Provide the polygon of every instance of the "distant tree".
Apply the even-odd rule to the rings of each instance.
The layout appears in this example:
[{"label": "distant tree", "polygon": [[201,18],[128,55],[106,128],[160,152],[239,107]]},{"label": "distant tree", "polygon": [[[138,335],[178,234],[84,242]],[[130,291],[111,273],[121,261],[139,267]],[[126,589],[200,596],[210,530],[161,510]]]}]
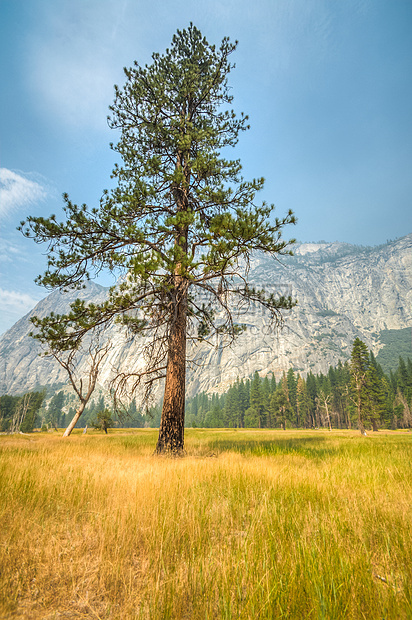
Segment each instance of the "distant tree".
[{"label": "distant tree", "polygon": [[270,428],[272,426],[272,422],[270,412],[270,405],[271,391],[269,377],[265,376],[261,383],[262,401],[264,422],[265,426]]},{"label": "distant tree", "polygon": [[230,387],[226,395],[224,410],[224,416],[225,426],[230,427],[240,427],[240,416],[239,399],[238,388],[236,384],[234,385]]},{"label": "distant tree", "polygon": [[305,427],[310,427],[311,425],[309,398],[307,393],[306,384],[302,377],[298,376],[297,383],[297,404],[298,418],[300,423]]},{"label": "distant tree", "polygon": [[11,418],[12,418],[17,398],[10,395],[5,394],[5,395],[0,396],[0,431],[4,432],[8,430]]},{"label": "distant tree", "polygon": [[336,370],[337,376],[337,397],[344,422],[346,428],[351,428],[351,419],[349,409],[349,388],[351,379],[350,378],[350,366],[348,361],[343,364],[339,363]]},{"label": "distant tree", "polygon": [[285,391],[281,389],[277,389],[275,393],[272,395],[271,402],[271,412],[273,417],[280,425],[286,431],[286,423],[287,419],[289,419],[291,411],[290,404],[287,398]]},{"label": "distant tree", "polygon": [[96,429],[103,430],[107,435],[108,429],[114,427],[115,423],[112,417],[112,413],[108,408],[98,411],[96,415],[96,418],[90,421],[90,426]]},{"label": "distant tree", "polygon": [[238,384],[238,403],[239,409],[240,427],[244,427],[244,419],[245,413],[249,406],[249,396],[247,388],[242,378],[242,380]]},{"label": "distant tree", "polygon": [[150,334],[150,343],[145,347],[146,369],[120,373],[116,394],[132,396],[141,387],[149,399],[155,381],[165,379],[162,415],[156,452],[182,453],[184,446],[184,430],[186,351],[187,340],[204,340],[228,346],[242,328],[230,309],[233,302],[239,311],[254,303],[264,306],[276,325],[282,320],[281,310],[293,308],[293,299],[269,295],[248,286],[249,262],[254,252],[264,252],[274,257],[291,252],[281,237],[283,226],[296,221],[291,211],[280,219],[271,217],[274,205],[256,204],[256,195],[263,186],[263,178],[247,182],[242,178],[240,161],[222,158],[221,151],[236,145],[240,133],[248,128],[246,116],[237,117],[230,107],[232,100],[227,79],[233,66],[229,60],[237,45],[224,38],[219,48],[209,44],[196,27],[191,25],[188,29],[178,31],[165,55],[153,54],[152,64],[142,67],[137,63],[125,70],[126,82],[123,88],[116,87],[109,125],[122,133],[115,149],[124,162],[112,171],[118,187],[103,194],[99,207],[76,206],[65,196],[66,221],[59,224],[55,218],[29,217],[22,225],[23,234],[49,246],[48,270],[37,282],[53,289],[77,287],[94,272],[106,269],[124,276],[119,286],[112,289],[106,302],[94,305],[76,300],[68,317],[50,318],[48,324],[56,330],[62,322],[71,328],[72,339],[80,342],[90,329],[111,324],[116,318],[134,336]]},{"label": "distant tree", "polygon": [[407,365],[402,357],[400,355],[399,359],[397,373],[397,384],[399,390],[406,400],[410,402],[412,395],[412,379],[408,371]]},{"label": "distant tree", "polygon": [[20,426],[20,431],[26,433],[33,432],[34,428],[38,422],[38,417],[39,411],[41,407],[45,397],[45,391],[38,391],[36,392],[30,392],[30,399],[27,405],[26,413],[22,422]]},{"label": "distant tree", "polygon": [[306,380],[306,384],[308,399],[310,419],[310,427],[316,427],[318,424],[316,419],[317,399],[318,394],[317,389],[316,379],[311,370],[307,376]]},{"label": "distant tree", "polygon": [[331,395],[332,395],[331,404],[332,409],[336,416],[337,420],[337,427],[342,428],[345,423],[345,390],[346,384],[342,380],[342,371],[343,367],[340,360],[336,369],[330,366],[327,377],[330,385]]},{"label": "distant tree", "polygon": [[366,436],[365,425],[365,419],[367,415],[368,403],[368,394],[367,392],[368,382],[369,356],[367,346],[357,337],[354,342],[351,354],[350,367],[351,380],[352,398],[356,408],[358,427],[362,434]]},{"label": "distant tree", "polygon": [[319,408],[323,410],[325,415],[326,422],[328,426],[330,431],[332,430],[331,419],[331,405],[332,395],[330,391],[328,391],[326,386],[319,390],[317,400],[318,398],[318,404]]},{"label": "distant tree", "polygon": [[401,427],[406,428],[410,428],[412,425],[412,416],[409,404],[406,399],[402,392],[398,391],[394,401],[394,405],[398,421]]},{"label": "distant tree", "polygon": [[407,371],[408,381],[408,385],[411,391],[410,395],[410,399],[412,399],[412,361],[409,357],[407,360]]},{"label": "distant tree", "polygon": [[244,426],[247,428],[258,428],[259,426],[259,414],[258,410],[254,407],[251,406],[246,409],[244,416]]},{"label": "distant tree", "polygon": [[[294,372],[292,368],[290,368],[287,373],[286,378],[287,376],[288,395],[289,401],[292,409],[297,418],[297,381]],[[296,425],[299,425],[299,422],[296,418]]]},{"label": "distant tree", "polygon": [[204,426],[207,428],[219,428],[224,426],[223,421],[222,415],[222,411],[219,406],[215,404],[205,415]]},{"label": "distant tree", "polygon": [[126,415],[121,417],[121,427],[135,427],[140,428],[144,427],[145,420],[143,416],[136,406],[136,402],[134,399],[129,405]]},{"label": "distant tree", "polygon": [[250,386],[250,408],[254,411],[249,413],[249,418],[250,420],[254,419],[256,421],[256,425],[260,428],[265,427],[265,421],[264,408],[262,386],[262,381],[260,377],[258,372],[256,371],[252,379]]},{"label": "distant tree", "polygon": [[399,427],[408,428],[412,426],[412,363],[409,357],[406,363],[401,355],[398,362],[398,366],[395,373],[391,373],[392,399],[393,417],[392,426],[395,428]]},{"label": "distant tree", "polygon": [[49,404],[47,411],[47,420],[53,427],[57,429],[60,425],[62,414],[62,410],[64,403],[65,397],[63,391],[59,391],[58,393],[53,396]]},{"label": "distant tree", "polygon": [[387,406],[387,401],[384,377],[382,369],[378,363],[377,363],[372,351],[369,352],[369,363],[367,377],[367,394],[369,406],[369,419],[372,425],[373,431],[378,431],[378,425],[384,423],[384,416]]}]

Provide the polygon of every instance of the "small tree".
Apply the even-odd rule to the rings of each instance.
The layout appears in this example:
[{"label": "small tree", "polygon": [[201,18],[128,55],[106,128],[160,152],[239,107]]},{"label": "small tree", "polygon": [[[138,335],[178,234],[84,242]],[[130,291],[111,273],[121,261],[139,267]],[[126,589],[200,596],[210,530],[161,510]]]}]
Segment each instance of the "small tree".
[{"label": "small tree", "polygon": [[91,426],[96,429],[103,430],[108,435],[108,429],[114,427],[115,423],[112,417],[112,412],[107,408],[98,412],[97,411],[96,419],[92,420],[90,423]]},{"label": "small tree", "polygon": [[319,407],[324,410],[326,417],[326,421],[328,425],[330,431],[332,430],[330,414],[330,405],[332,398],[332,394],[327,392],[325,388],[321,388],[318,395],[317,400]]},{"label": "small tree", "polygon": [[[82,341],[76,334],[74,325],[79,325],[79,320],[69,316],[51,314],[50,316],[42,319],[34,316],[31,320],[39,331],[30,335],[36,338],[46,349],[44,356],[53,357],[67,373],[71,385],[79,400],[79,405],[71,421],[65,431],[62,437],[68,437],[77,423],[92,395],[96,386],[100,368],[111,347],[109,342],[101,342],[101,330],[97,328],[88,333],[86,338]],[[83,354],[87,354],[87,367],[82,370],[79,366],[79,361]]]},{"label": "small tree", "polygon": [[[273,205],[256,204],[256,193],[263,188],[263,178],[247,182],[241,177],[241,162],[224,158],[221,152],[236,145],[240,133],[248,128],[246,116],[237,117],[230,107],[232,100],[227,79],[232,67],[230,57],[237,46],[224,37],[219,49],[209,43],[191,23],[190,28],[177,32],[165,54],[153,53],[153,63],[142,68],[137,62],[125,71],[126,82],[123,88],[116,87],[109,125],[120,132],[120,141],[113,148],[122,158],[124,164],[115,166],[113,173],[118,185],[112,192],[105,191],[98,207],[76,206],[65,196],[66,222],[58,223],[55,218],[29,217],[21,227],[25,235],[49,246],[48,270],[37,282],[53,289],[78,286],[93,273],[105,269],[124,276],[119,286],[113,288],[107,301],[98,305],[87,305],[78,299],[72,306],[72,329],[78,339],[98,325],[107,326],[117,317],[133,336],[151,335],[144,351],[147,366],[141,370],[127,368],[119,373],[116,394],[131,397],[142,387],[144,399],[149,400],[155,381],[165,379],[162,414],[156,451],[178,454],[184,449],[185,382],[187,358],[187,341],[207,340],[220,346],[229,344],[242,328],[231,310],[233,301],[240,312],[256,301],[268,310],[274,324],[282,322],[281,310],[293,308],[294,301],[252,289],[248,283],[249,265],[253,252],[264,252],[274,257],[291,252],[281,237],[283,226],[296,221],[290,210],[282,219],[272,218]],[[59,327],[54,318],[48,324]]]}]

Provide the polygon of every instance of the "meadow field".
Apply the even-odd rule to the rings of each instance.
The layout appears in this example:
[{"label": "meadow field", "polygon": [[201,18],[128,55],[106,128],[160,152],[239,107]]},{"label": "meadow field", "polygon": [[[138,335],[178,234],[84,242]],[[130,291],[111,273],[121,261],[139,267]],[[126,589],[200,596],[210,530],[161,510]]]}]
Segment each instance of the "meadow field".
[{"label": "meadow field", "polygon": [[129,429],[104,435],[98,432],[78,433],[65,440],[56,434],[0,436],[0,617],[32,619],[266,619],[412,619],[412,433],[379,431],[365,438],[353,431],[274,431],[189,429],[186,433],[187,456],[178,460],[153,456],[158,431],[150,429]]}]

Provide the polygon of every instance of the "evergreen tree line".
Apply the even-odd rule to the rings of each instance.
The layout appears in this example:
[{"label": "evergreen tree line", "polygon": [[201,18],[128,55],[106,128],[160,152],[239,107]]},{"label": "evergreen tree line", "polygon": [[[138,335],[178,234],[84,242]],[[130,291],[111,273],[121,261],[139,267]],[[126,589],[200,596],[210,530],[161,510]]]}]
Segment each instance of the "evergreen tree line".
[{"label": "evergreen tree line", "polygon": [[334,368],[330,367],[328,373],[315,375],[311,372],[304,378],[290,369],[277,383],[273,374],[262,379],[256,371],[251,379],[237,380],[223,395],[200,393],[186,403],[186,425],[191,427],[274,428],[349,428],[372,429],[384,428],[393,429],[412,427],[412,361],[408,358],[406,362],[401,357],[396,371],[385,374],[372,353],[368,353],[365,344],[361,350],[367,354],[362,360],[360,372],[360,392],[356,388],[356,349],[355,344],[351,360]]},{"label": "evergreen tree line", "polygon": [[32,432],[38,420],[38,413],[45,397],[45,392],[30,392],[20,396],[16,396],[4,395],[0,396],[0,432],[5,432],[10,433],[21,432],[25,433]]},{"label": "evergreen tree line", "polygon": [[[226,393],[210,395],[203,391],[186,402],[186,427],[217,428],[221,427],[238,428],[357,428],[361,430],[382,428],[395,429],[412,427],[412,360],[400,357],[396,371],[386,374],[363,342],[357,338],[353,345],[351,359],[344,363],[339,362],[336,368],[330,367],[328,373],[315,375],[311,372],[304,378],[291,369],[277,382],[273,373],[263,378],[256,371],[252,378],[237,380]],[[60,390],[46,402],[46,391],[31,392],[21,396],[0,396],[0,432],[30,432],[36,427],[44,430],[64,428],[75,415],[75,397]],[[113,426],[120,428],[158,427],[160,422],[161,404],[152,408],[148,414],[139,410],[134,400],[122,414],[112,412],[110,397],[102,395],[89,403],[76,427],[86,426],[106,429]]]},{"label": "evergreen tree line", "polygon": [[[59,429],[65,428],[73,418],[75,411],[76,400],[74,396],[61,390],[48,399],[45,389],[37,392],[30,392],[21,396],[1,395],[0,400],[0,432],[10,433],[15,432],[32,432],[35,428],[44,430]],[[105,427],[129,428],[158,427],[160,419],[160,410],[159,406],[152,408],[147,415],[138,410],[135,400],[130,404],[129,408],[122,413],[117,414],[112,411],[111,400],[108,396],[101,395],[96,399],[91,401],[76,425],[77,429],[87,426],[105,429]],[[104,419],[106,424],[101,424]]]},{"label": "evergreen tree line", "polygon": [[[117,413],[113,412],[112,403],[110,396],[102,394],[97,398],[91,400],[90,405],[86,407],[81,417],[78,421],[75,428],[82,428],[86,426],[100,428],[101,426],[100,422],[103,412],[106,412],[106,419],[109,423],[109,427],[124,428],[141,428],[154,425],[154,420],[158,421],[159,407],[154,407],[147,416],[139,410],[134,399],[125,411]],[[38,426],[52,428],[65,428],[73,418],[77,404],[73,396],[60,391],[51,398],[47,406],[41,412],[41,419],[38,420]]]}]

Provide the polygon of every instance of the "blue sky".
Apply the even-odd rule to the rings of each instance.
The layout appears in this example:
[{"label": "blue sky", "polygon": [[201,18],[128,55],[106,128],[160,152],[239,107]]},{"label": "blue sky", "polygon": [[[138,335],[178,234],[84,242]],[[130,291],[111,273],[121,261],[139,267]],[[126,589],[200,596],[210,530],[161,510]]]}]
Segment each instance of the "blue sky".
[{"label": "blue sky", "polygon": [[372,246],[412,232],[412,0],[173,0],[0,0],[1,105],[0,124],[0,333],[7,329],[47,293],[32,282],[46,267],[45,249],[22,237],[15,228],[26,215],[61,214],[61,194],[67,191],[74,202],[96,205],[104,188],[109,187],[114,156],[108,145],[118,137],[107,127],[106,118],[113,96],[113,84],[123,84],[123,66],[148,63],[154,51],[164,52],[177,28],[185,28],[191,20],[213,44],[227,35],[240,41],[234,57],[237,66],[230,77],[236,111],[248,113],[252,130],[243,135],[233,155],[242,159],[245,177],[264,176],[267,182],[261,198],[274,203],[280,216],[292,207],[300,222],[285,234],[303,241],[334,240]]}]

